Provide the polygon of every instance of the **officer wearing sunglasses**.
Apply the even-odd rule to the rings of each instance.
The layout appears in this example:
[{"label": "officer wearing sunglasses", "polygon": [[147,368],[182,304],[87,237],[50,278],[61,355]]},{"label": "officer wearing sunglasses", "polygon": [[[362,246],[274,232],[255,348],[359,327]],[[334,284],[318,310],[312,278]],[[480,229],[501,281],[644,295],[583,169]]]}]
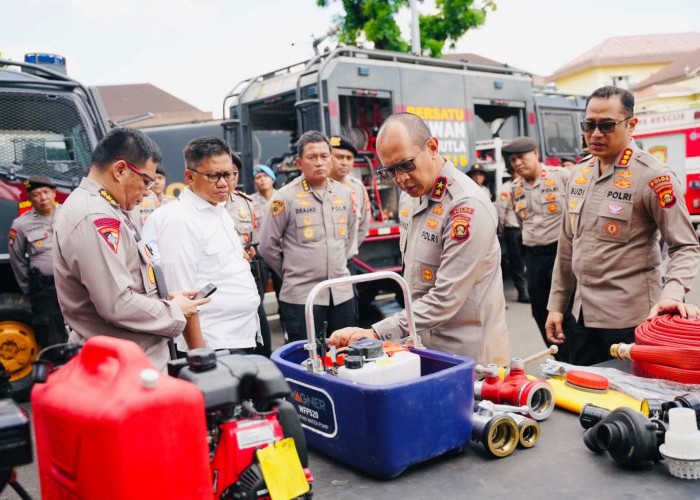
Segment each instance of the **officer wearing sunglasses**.
[{"label": "officer wearing sunglasses", "polygon": [[[500,265],[500,248],[496,234],[498,218],[494,205],[478,185],[438,153],[438,138],[433,137],[425,122],[414,114],[400,113],[387,118],[377,136],[377,152],[383,166],[377,172],[392,179],[403,192],[399,205],[401,235],[400,242],[404,266],[403,276],[408,282],[412,297],[416,330],[427,347],[471,357],[481,363],[507,363],[510,356],[509,341],[505,320],[505,303]],[[334,332],[329,342],[337,346],[342,346],[364,337],[395,341],[408,335],[406,311],[402,311],[373,325],[371,329],[347,328]]]},{"label": "officer wearing sunglasses", "polygon": [[[632,137],[638,120],[634,115],[634,97],[628,90],[610,86],[597,89],[587,98],[585,116],[581,124],[587,146],[593,157],[573,167],[568,181],[562,222],[548,305],[549,312],[546,324],[548,341],[559,344],[566,338],[562,330],[563,314],[571,296],[575,293],[572,312],[577,322],[565,333],[572,364],[589,365],[610,359],[609,346],[617,342],[634,343],[634,328],[646,319],[667,312],[677,312],[685,317],[698,317],[698,308],[683,302],[700,259],[700,247],[684,201],[683,188],[673,172],[655,157],[639,148]],[[659,234],[669,247],[669,259],[663,282],[660,270],[661,254],[658,242]]]}]

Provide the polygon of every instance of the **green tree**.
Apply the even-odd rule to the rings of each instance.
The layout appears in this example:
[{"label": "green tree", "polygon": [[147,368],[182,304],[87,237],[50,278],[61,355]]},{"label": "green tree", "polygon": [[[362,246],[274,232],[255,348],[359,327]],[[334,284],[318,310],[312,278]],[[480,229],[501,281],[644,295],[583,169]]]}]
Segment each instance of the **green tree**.
[{"label": "green tree", "polygon": [[[337,40],[348,45],[355,45],[360,34],[364,33],[366,39],[374,43],[375,48],[380,49],[407,52],[411,51],[411,44],[402,38],[399,27],[394,18],[401,8],[410,6],[409,0],[336,0],[342,2],[346,15],[338,15],[334,21],[341,27]],[[451,49],[456,42],[468,29],[482,25],[488,11],[496,9],[495,0],[481,0],[478,7],[474,7],[475,0],[435,0],[438,13],[419,16],[421,47],[423,53],[428,52],[431,56],[440,57],[446,42]],[[316,0],[318,6],[325,7],[335,0]]]}]

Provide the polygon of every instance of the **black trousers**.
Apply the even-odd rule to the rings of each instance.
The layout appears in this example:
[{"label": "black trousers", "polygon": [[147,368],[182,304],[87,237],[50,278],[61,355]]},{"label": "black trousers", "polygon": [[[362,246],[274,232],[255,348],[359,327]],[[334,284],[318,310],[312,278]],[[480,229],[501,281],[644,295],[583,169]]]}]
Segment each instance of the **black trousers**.
[{"label": "black trousers", "polygon": [[[336,330],[355,325],[354,317],[355,315],[354,300],[349,300],[335,306],[331,297],[329,306],[315,305],[313,309],[316,337],[322,332],[324,322],[328,323],[326,332],[328,337]],[[280,312],[284,317],[284,325],[288,337],[287,342],[307,339],[307,334],[305,314],[305,306],[302,304],[293,304],[279,301]]]},{"label": "black trousers", "polygon": [[[352,300],[353,301],[354,315],[354,321],[353,325],[357,325],[359,321],[359,295],[357,285],[353,283],[353,294],[354,296]],[[356,275],[360,274],[359,268],[355,263],[352,258],[347,260],[347,268],[351,275]]]},{"label": "black trousers", "polygon": [[503,236],[506,247],[508,258],[510,276],[516,288],[520,293],[526,289],[527,285],[525,274],[525,265],[523,259],[524,249],[522,243],[522,236],[520,228],[514,228],[506,227],[504,229]]},{"label": "black trousers", "polygon": [[612,344],[621,342],[626,343],[632,343],[636,340],[634,335],[635,327],[619,329],[607,329],[586,327],[584,323],[583,310],[581,310],[578,321],[573,323],[572,330],[566,333],[567,339],[569,346],[569,362],[577,365],[588,366],[606,361],[612,359],[609,350]]},{"label": "black trousers", "polygon": [[260,304],[258,308],[258,313],[262,340],[262,344],[257,344],[256,353],[268,357],[270,357],[272,351],[271,338],[271,333],[269,325],[263,303],[264,299],[266,281],[263,281],[263,276],[262,267],[265,263],[259,257],[255,257],[251,263],[251,271],[254,276],[260,299]]},{"label": "black trousers", "polygon": [[[536,322],[545,343],[549,345],[546,335],[545,327],[548,314],[547,306],[551,287],[552,276],[557,248],[557,243],[543,246],[525,246],[525,258],[527,269],[527,285],[530,298],[532,315]],[[567,341],[559,345],[559,352],[553,357],[560,361],[568,361],[569,357]],[[565,313],[563,326],[565,335],[573,322],[571,314],[571,301]]]},{"label": "black trousers", "polygon": [[30,289],[29,298],[33,316],[32,320],[37,342],[41,348],[68,341],[64,321],[58,300],[53,276],[41,275],[36,269],[32,269],[29,276],[29,285]]}]

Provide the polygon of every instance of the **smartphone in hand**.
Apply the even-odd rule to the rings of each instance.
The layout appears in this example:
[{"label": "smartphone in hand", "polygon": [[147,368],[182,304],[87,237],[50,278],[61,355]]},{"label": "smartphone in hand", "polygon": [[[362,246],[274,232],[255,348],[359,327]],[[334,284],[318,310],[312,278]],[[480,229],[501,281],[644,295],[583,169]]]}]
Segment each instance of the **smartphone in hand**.
[{"label": "smartphone in hand", "polygon": [[195,299],[199,299],[206,298],[213,294],[217,289],[217,287],[211,283],[209,283],[201,289],[195,297]]}]

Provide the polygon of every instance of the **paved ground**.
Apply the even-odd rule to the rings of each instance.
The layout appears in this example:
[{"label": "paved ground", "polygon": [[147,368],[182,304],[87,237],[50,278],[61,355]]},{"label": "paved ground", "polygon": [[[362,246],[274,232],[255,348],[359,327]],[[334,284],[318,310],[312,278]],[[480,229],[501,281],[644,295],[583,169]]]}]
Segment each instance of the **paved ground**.
[{"label": "paved ground", "polygon": [[[509,282],[506,286],[507,312],[507,321],[510,335],[512,355],[519,357],[524,357],[544,349],[545,345],[540,336],[535,323],[530,314],[530,305],[515,303],[517,293]],[[19,469],[19,481],[25,487],[32,497],[39,499],[39,488],[36,462],[30,465],[24,466]],[[375,302],[378,307],[371,310],[361,312],[363,317],[375,317],[379,314],[389,314],[399,309],[392,300],[386,299]],[[273,329],[273,346],[278,347],[284,343],[278,321],[275,315],[270,315],[271,325]],[[697,275],[693,282],[693,288],[688,297],[688,302],[700,305],[700,279]],[[0,494],[0,500],[13,500],[19,498],[13,491],[7,490]],[[275,306],[271,306],[268,311],[273,312]],[[531,367],[529,371],[534,371],[537,367]],[[24,405],[29,410],[29,405]]]}]

